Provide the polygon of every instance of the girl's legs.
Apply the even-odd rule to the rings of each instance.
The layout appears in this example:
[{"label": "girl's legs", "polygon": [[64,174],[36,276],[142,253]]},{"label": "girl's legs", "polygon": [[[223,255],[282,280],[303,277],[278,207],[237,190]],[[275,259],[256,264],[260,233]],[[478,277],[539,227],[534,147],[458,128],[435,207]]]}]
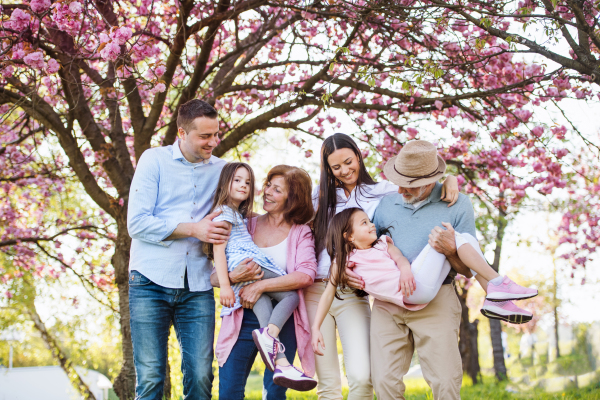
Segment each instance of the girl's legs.
[{"label": "girl's legs", "polygon": [[465,265],[469,267],[472,271],[476,273],[475,277],[484,289],[487,290],[487,285],[489,281],[499,277],[499,275],[487,262],[481,250],[478,240],[468,233],[456,233],[455,236],[458,256]]},{"label": "girl's legs", "polygon": [[[336,323],[331,310],[326,316],[321,327],[321,331],[325,343],[324,356],[315,355],[315,365],[318,378],[317,395],[320,400],[342,400],[342,386],[340,368],[337,349]],[[312,325],[316,315],[319,302],[327,284],[318,281],[304,290],[305,302],[310,325]],[[334,299],[335,306],[337,299]]]},{"label": "girl's legs", "polygon": [[404,298],[404,302],[412,304],[425,304],[431,301],[436,296],[451,268],[450,264],[444,255],[436,251],[428,244],[411,264],[411,268],[416,284],[416,289],[413,294]]}]

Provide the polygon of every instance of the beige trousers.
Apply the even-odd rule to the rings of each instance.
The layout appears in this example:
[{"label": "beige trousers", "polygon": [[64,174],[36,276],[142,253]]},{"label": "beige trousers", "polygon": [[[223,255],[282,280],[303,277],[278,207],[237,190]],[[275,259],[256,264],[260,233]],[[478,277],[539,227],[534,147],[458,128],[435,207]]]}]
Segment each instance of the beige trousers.
[{"label": "beige trousers", "polygon": [[[337,351],[336,324],[342,346],[345,366],[349,387],[348,400],[373,400],[373,388],[371,383],[370,370],[369,334],[370,326],[370,306],[367,297],[360,298],[351,293],[341,294],[342,300],[335,299],[322,325],[321,330],[325,344],[324,356],[315,355],[317,377],[318,381],[317,392],[319,399],[336,400],[342,399],[340,366]],[[326,283],[318,282],[305,289],[305,301],[310,323],[314,321],[319,301],[326,287]]]},{"label": "beige trousers", "polygon": [[409,369],[413,353],[416,348],[425,380],[432,389],[434,400],[447,400],[460,399],[460,389],[462,381],[462,364],[458,346],[459,329],[461,314],[461,306],[452,285],[446,284],[441,287],[437,295],[424,309],[417,311],[409,311],[394,304],[375,300],[372,311],[371,326],[371,363],[373,382],[378,400],[389,400],[404,399],[405,386],[403,382],[403,377]]}]

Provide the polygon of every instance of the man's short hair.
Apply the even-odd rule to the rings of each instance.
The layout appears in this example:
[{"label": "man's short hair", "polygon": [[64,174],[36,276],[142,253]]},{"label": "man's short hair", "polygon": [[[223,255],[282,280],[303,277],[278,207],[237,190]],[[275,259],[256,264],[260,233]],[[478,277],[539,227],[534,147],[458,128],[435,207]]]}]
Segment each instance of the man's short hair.
[{"label": "man's short hair", "polygon": [[187,134],[193,127],[193,122],[196,118],[205,117],[213,119],[217,118],[218,114],[215,108],[205,101],[198,99],[192,99],[181,106],[178,113],[177,122],[177,127],[183,129]]}]

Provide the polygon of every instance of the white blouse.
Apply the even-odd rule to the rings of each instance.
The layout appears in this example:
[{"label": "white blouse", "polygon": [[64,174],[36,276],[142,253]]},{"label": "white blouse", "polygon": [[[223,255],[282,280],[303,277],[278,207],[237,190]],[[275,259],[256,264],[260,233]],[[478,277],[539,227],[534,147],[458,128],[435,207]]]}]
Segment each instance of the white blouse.
[{"label": "white blouse", "polygon": [[287,271],[287,249],[288,239],[286,236],[286,239],[280,243],[274,246],[269,247],[259,248],[264,254],[272,258],[276,265],[282,269],[282,270]]},{"label": "white blouse", "polygon": [[[347,198],[343,188],[336,188],[337,199],[336,214],[348,208],[358,207],[363,209],[371,220],[376,208],[381,200],[385,195],[398,192],[398,186],[387,181],[383,181],[372,185],[362,184],[359,191],[356,186]],[[325,247],[318,256],[318,262],[316,279],[322,279],[328,277],[330,266],[330,258]],[[318,207],[319,185],[313,191],[312,197],[313,205],[316,211]]]}]

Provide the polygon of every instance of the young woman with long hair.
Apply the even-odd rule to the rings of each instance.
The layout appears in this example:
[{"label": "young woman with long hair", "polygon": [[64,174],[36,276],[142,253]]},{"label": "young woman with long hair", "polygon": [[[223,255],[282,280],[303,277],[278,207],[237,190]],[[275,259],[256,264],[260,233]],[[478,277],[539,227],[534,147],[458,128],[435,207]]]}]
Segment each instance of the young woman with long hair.
[{"label": "young woman with long hair", "polygon": [[[316,315],[319,301],[327,285],[331,262],[325,246],[327,231],[333,216],[347,208],[360,207],[371,219],[382,197],[397,192],[399,187],[387,181],[375,182],[366,169],[361,151],[350,136],[341,133],[337,133],[325,139],[321,151],[320,185],[313,191],[313,203],[316,209],[316,215],[313,224],[318,263],[315,284],[305,289],[305,299],[311,325]],[[348,400],[372,399],[373,393],[370,375],[369,329],[370,319],[370,308],[368,300],[363,291],[339,292],[321,326],[325,348],[324,355],[316,357],[316,370],[318,377],[318,395],[320,399],[342,399],[341,378],[336,342],[336,327],[341,340],[349,389]],[[454,202],[458,197],[458,185],[455,177],[451,177],[444,182],[445,196],[442,200]],[[364,289],[364,284],[358,275],[349,275],[349,285],[357,289]]]}]

